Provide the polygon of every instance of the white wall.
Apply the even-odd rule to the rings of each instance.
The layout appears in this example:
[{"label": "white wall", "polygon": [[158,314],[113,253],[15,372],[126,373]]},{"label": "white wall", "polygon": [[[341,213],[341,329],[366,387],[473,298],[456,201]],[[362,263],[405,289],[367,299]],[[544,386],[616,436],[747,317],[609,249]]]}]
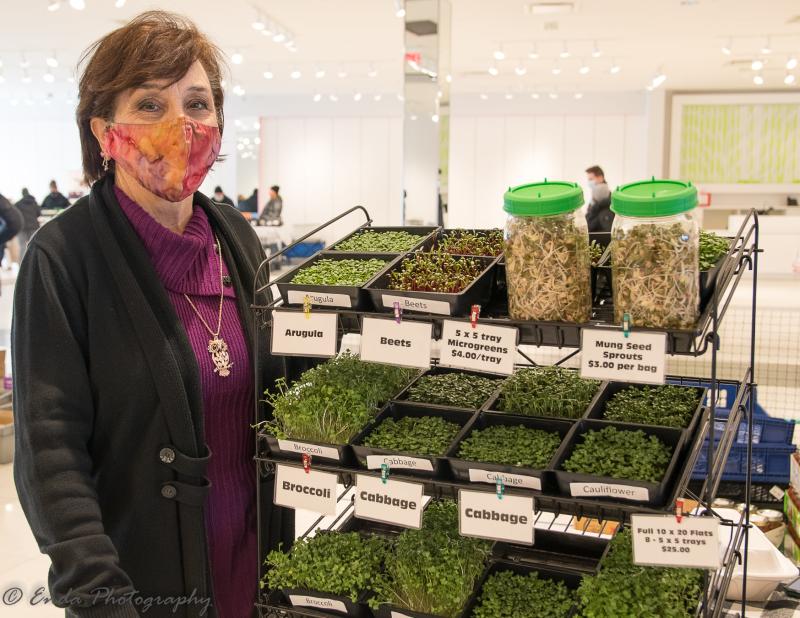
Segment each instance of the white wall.
[{"label": "white wall", "polygon": [[[283,217],[286,225],[312,227],[355,205],[364,205],[376,223],[384,225],[401,225],[402,181],[402,120],[401,116],[377,117],[320,116],[294,117],[270,117],[261,117],[261,144],[259,196],[266,196],[268,187],[274,184],[280,185],[284,203]],[[266,199],[260,198],[262,208]]]},{"label": "white wall", "polygon": [[404,188],[407,193],[405,204],[406,209],[405,214],[406,222],[414,221],[424,224],[436,225],[438,217],[438,195],[440,135],[440,126],[430,120],[429,115],[420,115],[414,120],[406,118],[403,144],[404,150]]},{"label": "white wall", "polygon": [[643,95],[622,93],[614,96],[594,95],[583,100],[549,101],[480,101],[475,95],[463,95],[454,99],[451,109],[450,182],[448,227],[483,227],[502,226],[505,218],[502,208],[503,193],[511,186],[547,178],[573,181],[585,184],[585,168],[596,163],[603,167],[611,187],[646,177],[648,173],[648,131],[645,100]]}]

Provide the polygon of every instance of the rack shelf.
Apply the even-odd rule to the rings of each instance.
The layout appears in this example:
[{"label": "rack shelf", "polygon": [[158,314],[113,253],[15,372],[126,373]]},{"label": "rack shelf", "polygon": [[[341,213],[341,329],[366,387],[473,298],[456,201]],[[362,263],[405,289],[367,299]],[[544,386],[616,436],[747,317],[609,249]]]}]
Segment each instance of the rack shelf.
[{"label": "rack shelf", "polygon": [[[695,330],[667,330],[667,353],[675,355],[699,356],[711,352],[711,376],[702,379],[710,384],[709,400],[677,474],[666,505],[660,509],[615,500],[574,498],[535,492],[536,527],[576,534],[597,534],[590,521],[596,520],[602,533],[629,522],[632,513],[673,513],[678,498],[696,498],[709,516],[716,516],[710,507],[719,487],[728,455],[737,437],[740,421],[746,420],[752,442],[753,390],[755,386],[754,353],[759,226],[757,214],[752,210],[741,225],[719,270],[714,294],[703,310]],[[719,326],[747,269],[752,271],[752,310],[750,364],[740,382],[718,381],[716,356],[720,345]],[[482,309],[480,320],[488,324],[516,327],[520,334],[519,345],[548,346],[565,349],[565,356],[555,364],[560,364],[580,351],[582,329],[612,326],[613,308],[609,300],[595,304],[591,322],[584,324],[515,321],[509,319],[502,303],[491,303]],[[696,615],[715,618],[722,614],[727,590],[737,563],[743,563],[746,580],[749,511],[746,507],[739,521],[721,520],[721,524],[736,528],[720,569],[707,575],[704,595]],[[279,256],[280,252],[263,263],[257,275],[253,298],[266,300],[252,305],[254,322],[259,332],[267,334],[272,327],[272,311],[276,309],[301,312],[300,308],[286,307],[273,295],[270,283],[262,282],[270,261]],[[424,478],[392,472],[392,478],[424,484],[425,494],[433,498],[455,498],[461,488],[479,489],[480,485],[459,482],[451,478]],[[336,314],[339,337],[360,331],[364,316],[386,316],[386,313],[356,311],[345,309],[315,308],[315,312]],[[256,606],[261,617],[291,617],[322,618],[335,615],[309,609],[285,607],[264,596]],[[358,475],[380,476],[379,472],[314,461],[313,468],[336,474],[345,488],[352,488]],[[261,477],[272,475],[277,464],[300,467],[302,462],[274,457],[265,449],[263,437],[257,440],[256,466]],[[726,417],[717,419],[715,413],[721,384],[735,385],[736,397]],[[702,449],[706,449],[707,475],[696,495],[689,490],[691,475]],[[435,338],[440,335],[443,320],[459,318],[405,312],[402,319],[432,322]],[[264,417],[260,371],[256,367],[255,418],[258,424]],[[359,230],[372,224],[364,207],[355,207],[309,233],[313,234],[353,212],[362,210],[367,221]],[[749,505],[752,450],[748,446],[745,502]],[[719,428],[721,423],[724,427],[715,440],[705,442],[711,426]],[[261,358],[258,335],[254,343],[254,358]],[[530,491],[508,489],[507,494],[530,495]],[[655,332],[664,330],[634,329]]]}]

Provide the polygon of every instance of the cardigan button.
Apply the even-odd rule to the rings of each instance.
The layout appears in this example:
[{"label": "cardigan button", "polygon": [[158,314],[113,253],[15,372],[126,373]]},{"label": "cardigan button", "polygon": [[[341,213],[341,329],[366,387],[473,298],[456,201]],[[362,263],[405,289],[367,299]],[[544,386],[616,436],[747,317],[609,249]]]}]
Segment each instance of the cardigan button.
[{"label": "cardigan button", "polygon": [[177,495],[177,489],[172,485],[167,485],[162,486],[161,491],[161,495],[165,498],[170,499],[174,499]]},{"label": "cardigan button", "polygon": [[224,287],[231,287],[232,283],[232,278],[228,275],[224,275],[222,279]]},{"label": "cardigan button", "polygon": [[174,462],[175,458],[175,451],[171,448],[165,447],[160,450],[159,454],[159,458],[162,462],[166,464],[170,464]]}]

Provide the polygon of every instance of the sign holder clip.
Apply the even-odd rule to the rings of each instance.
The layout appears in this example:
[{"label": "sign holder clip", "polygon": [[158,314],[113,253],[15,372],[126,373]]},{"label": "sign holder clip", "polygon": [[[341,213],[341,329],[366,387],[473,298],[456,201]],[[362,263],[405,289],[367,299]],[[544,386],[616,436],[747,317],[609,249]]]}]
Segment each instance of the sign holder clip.
[{"label": "sign holder clip", "polygon": [[305,452],[302,456],[303,469],[306,474],[310,473],[311,469],[312,455]]},{"label": "sign holder clip", "polygon": [[627,338],[630,336],[631,322],[631,318],[629,313],[625,312],[623,315],[622,325],[624,337]]},{"label": "sign holder clip", "polygon": [[505,485],[503,480],[499,475],[496,478],[496,493],[498,500],[502,500],[504,493],[505,489]]},{"label": "sign holder clip", "polygon": [[479,317],[480,316],[481,306],[476,304],[471,306],[470,317],[471,326],[474,330],[476,328]]},{"label": "sign holder clip", "polygon": [[402,321],[402,314],[403,310],[400,306],[400,301],[394,301],[393,304],[395,321],[399,325]]},{"label": "sign holder clip", "polygon": [[676,499],[675,514],[677,523],[681,524],[684,514],[684,499]]},{"label": "sign holder clip", "polygon": [[385,463],[381,463],[381,480],[384,485],[389,483],[388,482],[390,471],[389,464]]},{"label": "sign holder clip", "polygon": [[310,297],[307,293],[304,298],[303,305],[303,311],[306,319],[309,319],[310,317],[312,305],[311,302]]}]

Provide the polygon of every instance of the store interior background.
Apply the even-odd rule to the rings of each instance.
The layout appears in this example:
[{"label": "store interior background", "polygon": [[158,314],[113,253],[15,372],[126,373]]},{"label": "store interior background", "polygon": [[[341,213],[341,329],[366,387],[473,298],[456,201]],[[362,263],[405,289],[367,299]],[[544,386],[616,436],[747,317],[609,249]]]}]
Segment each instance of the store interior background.
[{"label": "store interior background", "polygon": [[[24,186],[41,202],[54,178],[64,194],[81,195],[80,150],[75,120],[77,61],[87,45],[143,10],[158,8],[186,14],[228,55],[223,151],[228,159],[216,165],[201,189],[209,195],[218,184],[235,200],[258,189],[260,209],[272,184],[281,186],[284,225],[276,232],[286,243],[353,205],[364,204],[377,224],[437,223],[439,196],[447,206],[446,226],[473,228],[503,226],[502,194],[511,185],[548,178],[585,183],[585,167],[601,165],[611,187],[648,177],[682,177],[678,111],[688,94],[706,102],[739,105],[793,104],[795,111],[784,132],[747,143],[709,145],[709,152],[725,151],[725,169],[694,180],[711,204],[699,210],[706,229],[736,229],[738,215],[753,206],[763,212],[758,330],[759,400],[771,415],[800,419],[800,207],[786,205],[800,196],[800,5],[796,0],[565,0],[227,0],[160,0],[1,0],[0,13],[0,193],[16,202]],[[46,560],[39,555],[17,504],[8,464],[0,467],[0,544],[3,548],[0,581],[46,581]],[[749,301],[744,290],[736,298],[723,328],[722,376],[739,379],[745,358]],[[0,343],[8,343],[15,269],[3,271],[0,301]],[[669,369],[679,375],[705,371],[706,358],[675,361]],[[767,162],[788,166],[786,177],[778,180],[748,173]],[[17,607],[13,616],[56,614],[53,608]],[[360,222],[351,217],[325,241]],[[536,350],[537,361],[556,357],[547,350]]]}]

